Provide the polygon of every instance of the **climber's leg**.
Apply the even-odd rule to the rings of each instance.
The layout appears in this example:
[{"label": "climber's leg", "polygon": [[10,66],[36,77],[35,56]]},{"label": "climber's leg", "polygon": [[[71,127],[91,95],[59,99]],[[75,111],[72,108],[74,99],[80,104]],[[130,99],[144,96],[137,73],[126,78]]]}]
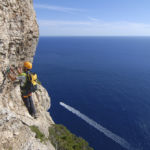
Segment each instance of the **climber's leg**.
[{"label": "climber's leg", "polygon": [[24,104],[25,104],[27,108],[29,113],[31,114],[31,108],[30,101],[28,96],[23,96],[22,99],[23,97]]},{"label": "climber's leg", "polygon": [[36,112],[35,108],[33,103],[32,96],[30,96],[28,97],[30,105],[30,110],[32,111],[30,111],[32,116],[35,116]]}]

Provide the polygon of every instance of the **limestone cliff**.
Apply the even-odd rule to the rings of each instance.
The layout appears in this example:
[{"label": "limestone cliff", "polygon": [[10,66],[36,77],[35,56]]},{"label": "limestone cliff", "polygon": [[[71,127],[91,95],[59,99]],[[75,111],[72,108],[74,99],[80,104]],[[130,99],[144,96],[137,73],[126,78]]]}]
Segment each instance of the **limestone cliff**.
[{"label": "limestone cliff", "polygon": [[32,0],[0,0],[0,85],[5,81],[3,85],[2,90],[0,94],[0,150],[54,150],[54,148],[49,141],[42,143],[35,137],[35,133],[31,132],[30,126],[34,125],[38,127],[47,137],[48,135],[48,128],[53,122],[47,110],[50,106],[50,99],[47,92],[43,87],[39,85],[38,91],[33,94],[33,98],[38,115],[38,119],[33,119],[29,114],[22,100],[20,93],[20,88],[18,84],[13,83],[6,78],[6,81],[4,73],[8,66],[14,65],[15,66],[21,65],[23,61],[33,61],[33,56],[34,56],[39,34],[38,27],[35,14],[33,7]]}]

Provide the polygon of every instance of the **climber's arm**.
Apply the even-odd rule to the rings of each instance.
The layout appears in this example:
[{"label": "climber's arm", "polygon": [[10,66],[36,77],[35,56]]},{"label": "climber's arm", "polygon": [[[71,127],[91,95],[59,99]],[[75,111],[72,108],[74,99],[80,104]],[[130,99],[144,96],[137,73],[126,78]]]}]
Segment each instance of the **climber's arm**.
[{"label": "climber's arm", "polygon": [[10,80],[15,81],[17,78],[15,76],[10,73],[8,75],[9,79],[12,79]]},{"label": "climber's arm", "polygon": [[[10,71],[11,71],[8,75],[9,78],[13,81],[18,80],[22,80],[22,68],[20,67],[17,68],[17,74],[11,66]],[[17,75],[18,72],[19,75]],[[14,74],[11,74],[12,73]]]}]

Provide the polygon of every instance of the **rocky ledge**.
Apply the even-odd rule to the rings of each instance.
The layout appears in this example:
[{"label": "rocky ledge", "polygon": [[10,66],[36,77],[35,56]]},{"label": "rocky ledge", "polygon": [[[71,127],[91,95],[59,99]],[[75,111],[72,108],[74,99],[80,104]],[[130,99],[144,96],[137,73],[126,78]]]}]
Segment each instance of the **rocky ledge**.
[{"label": "rocky ledge", "polygon": [[34,126],[38,127],[41,132],[47,137],[49,136],[49,127],[54,123],[49,114],[47,111],[50,106],[50,99],[47,92],[43,87],[39,85],[38,90],[37,92],[33,94],[33,98],[37,112],[38,116],[37,120],[30,116],[22,100],[20,93],[20,88],[18,85],[10,91],[12,92],[5,91],[3,96],[0,95],[0,146],[1,150],[11,150],[9,149],[16,150],[54,150],[54,149],[50,142],[48,141],[44,143],[41,142],[40,139],[36,138],[36,134],[32,131],[30,127]]}]

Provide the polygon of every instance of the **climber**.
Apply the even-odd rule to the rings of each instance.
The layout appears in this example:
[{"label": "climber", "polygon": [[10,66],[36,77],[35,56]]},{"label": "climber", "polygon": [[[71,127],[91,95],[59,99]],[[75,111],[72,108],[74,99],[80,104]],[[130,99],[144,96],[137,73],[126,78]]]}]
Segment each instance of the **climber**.
[{"label": "climber", "polygon": [[[12,81],[17,80],[21,81],[20,82],[20,86],[22,98],[31,116],[35,118],[36,120],[37,116],[33,102],[32,97],[32,92],[34,92],[35,91],[37,87],[32,84],[32,82],[36,83],[37,75],[30,72],[32,71],[30,71],[32,68],[32,64],[29,62],[24,62],[24,63],[23,67],[19,67],[18,66],[17,71],[19,75],[17,77],[15,72],[11,67],[10,70],[11,70],[9,74],[8,75],[8,76]],[[33,79],[34,78],[36,79]]]}]

